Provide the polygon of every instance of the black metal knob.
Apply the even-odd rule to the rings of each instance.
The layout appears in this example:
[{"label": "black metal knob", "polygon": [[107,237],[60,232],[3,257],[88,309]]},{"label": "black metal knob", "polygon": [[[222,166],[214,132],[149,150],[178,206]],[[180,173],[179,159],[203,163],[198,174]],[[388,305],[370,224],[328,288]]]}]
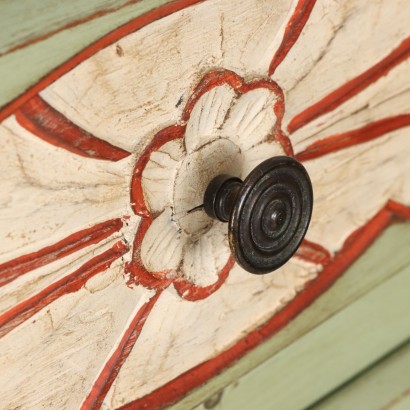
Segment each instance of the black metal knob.
[{"label": "black metal knob", "polygon": [[274,271],[288,261],[298,248],[304,237],[308,228],[311,216],[313,204],[313,195],[311,182],[306,170],[299,162],[290,157],[280,156],[268,159],[255,168],[244,180],[227,175],[220,175],[212,180],[205,191],[204,200],[204,209],[208,215],[221,221],[229,223],[229,241],[231,250],[237,262],[246,270],[252,273],[263,274]]}]

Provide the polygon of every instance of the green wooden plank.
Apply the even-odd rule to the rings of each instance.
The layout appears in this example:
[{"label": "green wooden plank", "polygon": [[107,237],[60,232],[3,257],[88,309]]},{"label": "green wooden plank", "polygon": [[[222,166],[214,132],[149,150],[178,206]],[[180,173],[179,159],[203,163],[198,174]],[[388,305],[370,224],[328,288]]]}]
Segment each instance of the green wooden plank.
[{"label": "green wooden plank", "polygon": [[[352,381],[312,407],[312,410],[342,410],[358,408],[365,410],[386,408],[393,409],[400,408],[402,403],[406,403],[406,396],[410,396],[410,341],[403,346]],[[410,406],[405,408],[410,409]]]},{"label": "green wooden plank", "polygon": [[68,1],[54,0],[2,0],[0,3],[0,14],[1,18],[0,33],[0,56],[13,49],[62,29],[71,25],[79,24],[84,20],[91,18],[93,15],[112,12],[117,10],[129,4],[131,0],[72,0]]},{"label": "green wooden plank", "polygon": [[[361,299],[366,294],[397,274],[410,264],[410,254],[407,249],[410,241],[410,224],[399,224],[391,227],[383,233],[362,257],[323,295],[282,330],[272,338],[246,355],[246,356],[180,401],[174,408],[193,408],[210,396],[216,393],[225,386],[233,383],[246,373],[296,341],[302,340],[301,348],[303,348],[304,335],[319,327],[331,322],[337,314],[350,305]],[[373,313],[370,309],[368,313],[370,317]]]},{"label": "green wooden plank", "polygon": [[407,312],[410,312],[410,265],[399,273],[372,290],[368,294],[337,314],[330,320],[315,329],[225,389],[217,408],[225,410],[236,410],[246,403],[246,407],[261,410],[279,409],[286,410],[304,409],[376,361],[381,356],[395,348],[410,337],[410,319]]},{"label": "green wooden plank", "polygon": [[[50,37],[19,50],[3,55],[0,59],[0,107],[4,105],[22,93],[37,82],[48,73],[93,42],[116,28],[137,17],[170,1],[171,0],[142,0],[113,12],[64,30],[55,34]],[[12,13],[23,13],[27,21],[24,29],[29,30],[30,25],[37,25],[48,21],[50,17],[48,14],[36,14],[36,19],[31,19],[30,11],[25,8],[26,1],[14,1],[15,5],[8,9],[6,5],[1,16],[1,26],[7,20],[12,19]],[[53,2],[58,11],[54,14],[59,16],[72,7],[72,3],[67,1],[63,2]],[[87,2],[76,0],[77,7],[88,12],[91,10]],[[0,44],[7,44],[6,40],[0,40]]]}]

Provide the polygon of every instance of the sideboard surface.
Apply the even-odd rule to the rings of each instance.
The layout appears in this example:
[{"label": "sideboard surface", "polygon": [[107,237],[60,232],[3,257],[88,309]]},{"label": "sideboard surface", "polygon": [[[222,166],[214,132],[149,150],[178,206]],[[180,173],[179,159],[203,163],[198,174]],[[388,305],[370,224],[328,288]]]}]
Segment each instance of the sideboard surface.
[{"label": "sideboard surface", "polygon": [[[65,2],[24,0],[0,3],[0,170],[0,338],[1,398],[8,408],[161,408],[173,405],[182,409],[201,405],[234,406],[253,382],[255,391],[273,377],[279,406],[296,409],[312,405],[409,339],[408,292],[410,193],[410,91],[408,83],[410,49],[408,1],[264,0],[102,0]],[[205,187],[215,175],[227,173],[243,178],[266,158],[281,155],[291,156],[305,165],[313,184],[314,204],[312,220],[305,240],[293,258],[275,273],[259,276],[248,274],[235,263],[229,251],[226,226],[208,219],[201,204]],[[327,377],[310,386],[306,371]],[[261,404],[271,399],[261,393]],[[343,364],[344,354],[352,360]]]}]

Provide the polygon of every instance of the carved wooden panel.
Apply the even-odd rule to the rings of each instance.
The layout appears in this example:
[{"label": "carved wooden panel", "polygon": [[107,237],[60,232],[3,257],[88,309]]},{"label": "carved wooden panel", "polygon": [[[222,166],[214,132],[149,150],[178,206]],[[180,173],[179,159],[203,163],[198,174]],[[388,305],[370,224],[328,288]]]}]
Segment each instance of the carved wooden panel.
[{"label": "carved wooden panel", "polygon": [[[407,1],[251,0],[177,0],[145,14],[106,36],[65,63],[0,111],[1,158],[0,263],[0,302],[1,398],[9,407],[104,408],[154,408],[170,404],[217,373],[283,327],[328,288],[392,220],[410,218],[410,156],[409,36],[410,8]],[[264,276],[252,276],[237,266],[230,255],[225,225],[210,220],[201,207],[202,195],[211,178],[225,171],[243,177],[262,160],[277,155],[293,156],[305,165],[312,180],[315,197],[313,216],[307,237],[295,257],[275,273]]]}]

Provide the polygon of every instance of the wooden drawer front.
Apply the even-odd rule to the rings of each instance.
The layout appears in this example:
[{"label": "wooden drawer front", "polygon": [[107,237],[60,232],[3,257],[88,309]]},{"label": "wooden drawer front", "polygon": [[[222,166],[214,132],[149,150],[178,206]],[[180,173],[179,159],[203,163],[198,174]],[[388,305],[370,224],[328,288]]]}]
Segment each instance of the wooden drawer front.
[{"label": "wooden drawer front", "polygon": [[[247,0],[172,1],[142,15],[105,36],[63,64],[0,110],[1,159],[0,266],[0,349],[3,353],[1,396],[8,407],[105,408],[155,408],[171,404],[219,372],[279,330],[324,292],[393,220],[410,218],[410,141],[410,99],[408,85],[410,38],[406,37],[410,13],[409,1]],[[230,255],[225,224],[211,221],[200,206],[205,188],[214,176],[223,173],[244,177],[260,162],[277,154],[293,157],[303,163],[312,179],[315,201],[309,232],[295,256],[284,266],[270,275],[251,275],[239,267]]]}]

